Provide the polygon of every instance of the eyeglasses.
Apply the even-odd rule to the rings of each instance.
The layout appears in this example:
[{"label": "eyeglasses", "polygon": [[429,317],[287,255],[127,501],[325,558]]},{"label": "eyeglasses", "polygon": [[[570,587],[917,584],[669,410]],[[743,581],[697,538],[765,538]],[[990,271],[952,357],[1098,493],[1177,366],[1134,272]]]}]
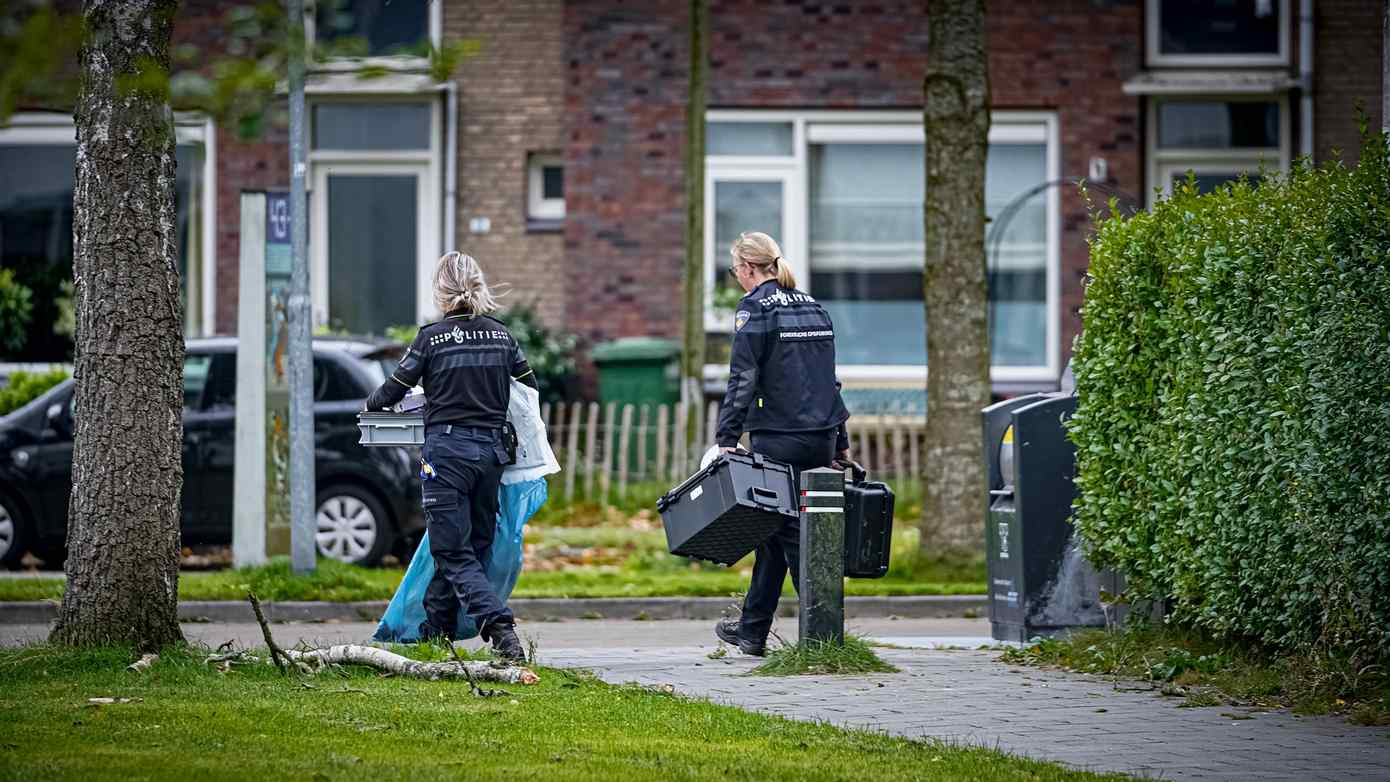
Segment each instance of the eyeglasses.
[{"label": "eyeglasses", "polygon": [[745,264],[737,263],[731,266],[728,271],[731,276],[737,278],[739,272],[739,268]]}]

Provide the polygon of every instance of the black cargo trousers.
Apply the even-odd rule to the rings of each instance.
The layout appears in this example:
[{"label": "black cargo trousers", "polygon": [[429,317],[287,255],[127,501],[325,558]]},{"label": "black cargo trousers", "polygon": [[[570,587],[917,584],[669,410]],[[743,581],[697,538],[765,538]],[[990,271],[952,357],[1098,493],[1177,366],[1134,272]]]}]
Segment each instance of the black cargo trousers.
[{"label": "black cargo trousers", "polygon": [[[740,635],[749,640],[764,641],[769,634],[786,574],[790,572],[794,587],[799,592],[799,548],[800,526],[799,519],[786,521],[769,539],[755,550],[755,561],[750,584],[742,608],[740,623]],[[793,469],[794,491],[799,493],[800,470],[829,467],[834,458],[836,430],[779,433],[755,431],[749,435],[753,452],[790,465]]]},{"label": "black cargo trousers", "polygon": [[484,640],[490,640],[489,626],[495,623],[513,624],[513,614],[498,597],[486,575],[483,564],[493,543],[497,522],[499,486],[507,451],[498,430],[438,424],[427,427],[422,456],[435,473],[422,479],[422,506],[425,513],[435,571],[424,598],[426,621],[420,628],[421,638],[454,637],[460,610],[472,618]]}]

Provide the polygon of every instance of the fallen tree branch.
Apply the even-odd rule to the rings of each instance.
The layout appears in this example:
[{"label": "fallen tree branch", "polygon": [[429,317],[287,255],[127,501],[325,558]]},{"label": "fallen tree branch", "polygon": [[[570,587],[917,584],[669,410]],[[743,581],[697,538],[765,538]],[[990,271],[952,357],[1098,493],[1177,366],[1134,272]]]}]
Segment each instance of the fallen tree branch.
[{"label": "fallen tree branch", "polygon": [[290,659],[276,644],[269,627],[264,617],[259,600],[254,593],[248,592],[248,599],[263,633],[264,639],[270,652],[272,660],[283,673],[288,673],[286,662]]},{"label": "fallen tree branch", "polygon": [[293,650],[282,652],[290,662],[319,668],[335,665],[363,665],[397,675],[434,681],[444,679],[478,680],[527,685],[537,683],[540,679],[532,670],[520,667],[498,668],[487,662],[439,662],[429,663],[416,661],[380,648],[352,644],[331,646],[326,648],[301,651]]},{"label": "fallen tree branch", "polygon": [[509,692],[499,689],[492,689],[482,690],[476,683],[468,669],[466,661],[460,656],[452,640],[446,640],[450,651],[456,664],[462,669],[467,677],[468,683],[472,694],[476,697],[488,698],[489,697],[510,696]]}]

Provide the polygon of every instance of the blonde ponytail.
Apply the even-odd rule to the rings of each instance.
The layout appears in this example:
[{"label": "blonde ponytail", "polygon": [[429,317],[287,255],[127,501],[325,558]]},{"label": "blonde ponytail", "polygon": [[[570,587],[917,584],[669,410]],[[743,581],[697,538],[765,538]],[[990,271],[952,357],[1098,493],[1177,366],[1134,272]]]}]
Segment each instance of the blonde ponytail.
[{"label": "blonde ponytail", "polygon": [[782,287],[788,289],[795,289],[797,284],[794,274],[789,265],[783,258],[779,257],[774,261],[777,283]]},{"label": "blonde ponytail", "polygon": [[782,250],[776,241],[770,236],[761,232],[744,232],[733,242],[730,251],[735,263],[743,263],[756,268],[759,272],[774,276],[779,286],[788,289],[795,289],[796,280],[790,265],[782,256]]},{"label": "blonde ponytail", "polygon": [[487,283],[480,265],[473,257],[453,250],[440,257],[437,263],[433,280],[433,293],[436,306],[443,316],[459,310],[471,315],[486,315],[496,311],[499,307],[498,300],[503,293],[494,293]]}]

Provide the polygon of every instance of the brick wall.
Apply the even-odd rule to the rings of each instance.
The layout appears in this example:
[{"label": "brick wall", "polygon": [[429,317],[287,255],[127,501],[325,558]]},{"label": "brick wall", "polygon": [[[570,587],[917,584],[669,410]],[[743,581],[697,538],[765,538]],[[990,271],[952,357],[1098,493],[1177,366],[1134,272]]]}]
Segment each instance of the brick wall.
[{"label": "brick wall", "polygon": [[[243,190],[289,189],[288,143],[282,108],[267,118],[258,137],[249,140],[240,138],[235,130],[218,126],[215,141],[216,169],[216,229],[214,329],[218,334],[235,334],[237,327],[237,303],[239,279],[240,225],[240,195]],[[173,46],[193,45],[208,60],[220,55],[226,47],[224,16],[228,8],[226,3],[215,0],[185,0],[180,8],[175,27]]]},{"label": "brick wall", "polygon": [[568,327],[589,342],[629,335],[679,336],[681,328],[681,272],[684,254],[684,178],[683,151],[688,82],[687,7],[683,0],[567,2],[564,13],[567,209],[565,234]]},{"label": "brick wall", "polygon": [[[493,281],[512,283],[507,302],[535,302],[543,321],[554,327],[564,326],[566,291],[564,236],[559,230],[527,230],[527,157],[532,152],[561,153],[564,147],[564,53],[562,0],[458,0],[445,6],[444,31],[446,40],[475,39],[481,44],[480,54],[465,61],[454,76],[459,92],[457,248],[476,256]],[[489,233],[470,234],[469,219],[484,216],[491,222]]]},{"label": "brick wall", "polygon": [[[566,235],[570,288],[569,325],[591,340],[644,332],[676,337],[680,332],[679,280],[683,218],[682,153],[687,63],[684,3],[568,2],[566,8],[569,208]],[[926,2],[763,3],[752,0],[710,0],[710,106],[724,108],[919,108],[926,60]],[[1139,0],[1052,0],[1046,3],[995,3],[990,10],[992,103],[998,109],[1056,110],[1059,120],[1063,176],[1085,175],[1090,157],[1105,156],[1115,188],[1142,196],[1142,140],[1138,99],[1124,95],[1120,85],[1141,67],[1142,14]],[[1064,356],[1080,326],[1078,314],[1088,253],[1085,240],[1090,220],[1076,192],[1066,190],[1062,200],[1062,343]]]},{"label": "brick wall", "polygon": [[1366,0],[1319,0],[1315,3],[1314,82],[1314,131],[1316,158],[1320,161],[1334,157],[1333,150],[1340,150],[1344,161],[1355,162],[1360,145],[1356,116],[1355,101],[1363,101],[1373,129],[1381,127],[1382,107],[1382,39],[1383,3]]}]

